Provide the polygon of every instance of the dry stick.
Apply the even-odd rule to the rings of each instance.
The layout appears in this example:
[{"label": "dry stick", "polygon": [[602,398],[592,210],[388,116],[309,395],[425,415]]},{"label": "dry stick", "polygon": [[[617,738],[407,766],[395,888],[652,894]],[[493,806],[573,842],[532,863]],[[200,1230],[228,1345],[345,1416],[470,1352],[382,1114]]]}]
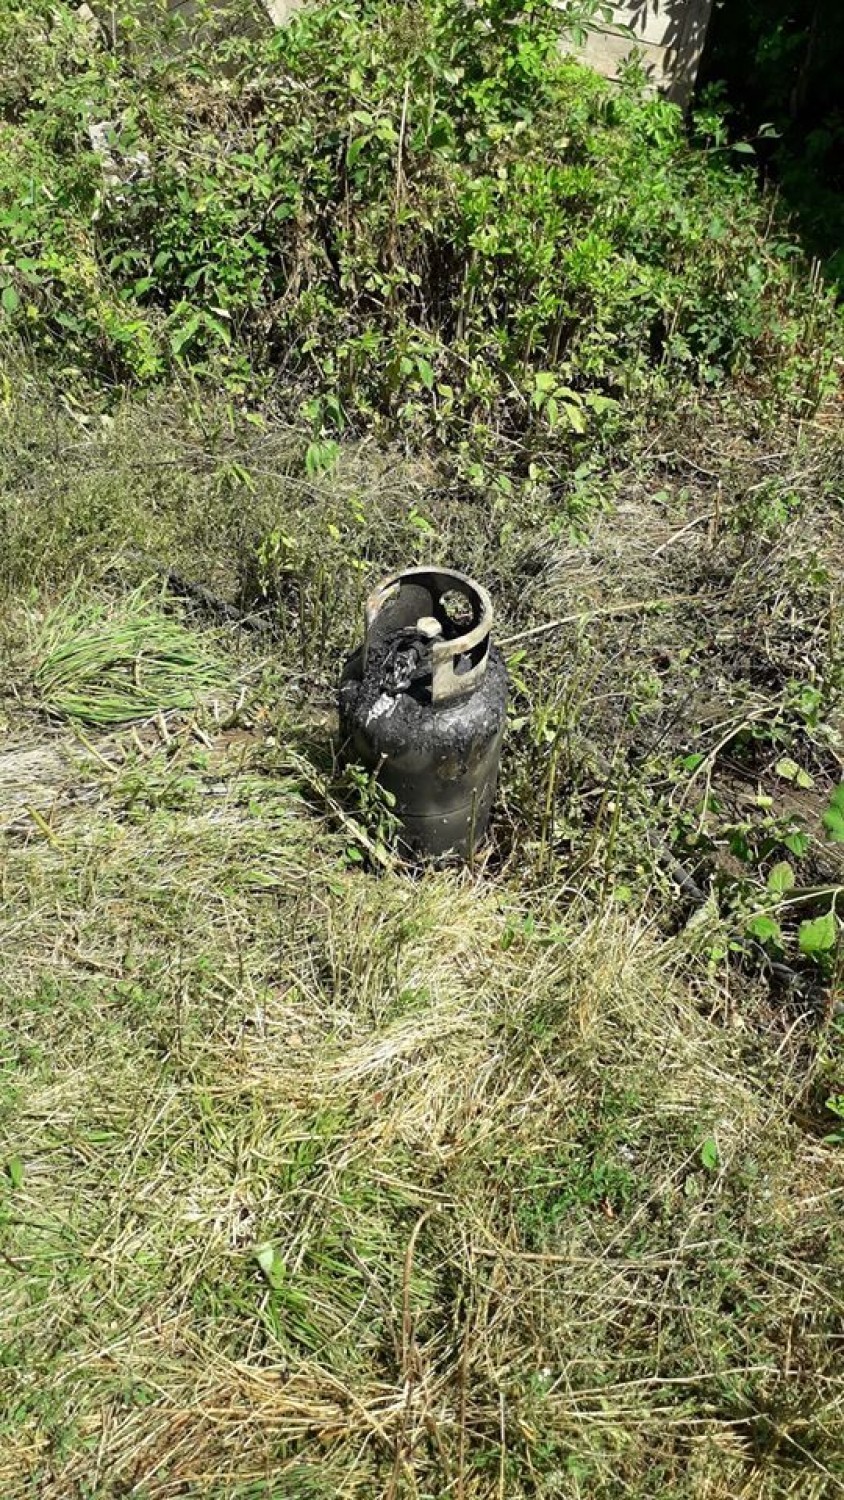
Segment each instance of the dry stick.
[{"label": "dry stick", "polygon": [[661,599],[641,600],[587,610],[553,620],[506,638],[498,642],[500,647],[507,648],[526,640],[550,633],[566,625],[582,622],[601,617],[612,617],[629,613],[648,613],[679,604],[699,601],[699,595],[695,594],[671,595]]},{"label": "dry stick", "polygon": [[113,761],[108,759],[106,755],[91,742],[78,726],[74,726],[75,733],[77,738],[84,748],[110,772],[115,773],[119,770],[119,765]]},{"label": "dry stick", "polygon": [[[131,549],[122,555],[149,568],[161,577],[167,587],[178,596],[192,601],[223,624],[228,624],[272,638],[277,634],[277,628],[273,621],[264,615],[242,610],[222,598],[204,585],[186,578],[167,564],[137,549]],[[320,689],[329,685],[314,674],[295,673],[297,680],[306,681]],[[260,669],[252,668],[242,673],[240,677],[247,677]],[[242,701],[237,704],[237,712],[242,706]]]},{"label": "dry stick", "polygon": [[464,1331],[463,1344],[459,1366],[459,1426],[457,1494],[458,1500],[465,1500],[465,1472],[466,1456],[468,1393],[467,1386],[470,1337],[467,1312],[467,1325]]},{"label": "dry stick", "polygon": [[410,81],[408,78],[405,83],[398,144],[395,186],[394,219],[397,219],[401,198],[402,176],[402,164],[409,95]]},{"label": "dry stick", "polygon": [[710,511],[697,516],[672,535],[654,551],[653,558],[657,558],[684,536],[688,534],[698,526],[711,521],[715,518],[715,511]]},{"label": "dry stick", "polygon": [[701,907],[707,902],[707,895],[694,879],[690,872],[677,860],[663,838],[651,829],[646,834],[647,841],[665,870],[681,890]]},{"label": "dry stick", "polygon": [[130,561],[135,561],[150,569],[161,577],[169,589],[179,596],[193,601],[221,622],[259,633],[271,633],[273,624],[263,616],[241,610],[226,601],[202,584],[186,578],[167,564],[133,547],[124,554]]},{"label": "dry stick", "polygon": [[325,804],[333,815],[363,846],[375,863],[385,870],[395,870],[396,862],[387,849],[371,838],[357,820],[345,812],[329,791],[327,783],[303,757],[294,754],[289,757],[292,767]]},{"label": "dry stick", "polygon": [[506,1431],[505,1408],[505,1399],[503,1390],[499,1389],[499,1405],[500,1409],[499,1416],[500,1444],[499,1485],[499,1500],[505,1500],[506,1488]]},{"label": "dry stick", "polygon": [[58,849],[62,848],[60,840],[48,822],[34,806],[26,804],[24,809],[54,849]]}]

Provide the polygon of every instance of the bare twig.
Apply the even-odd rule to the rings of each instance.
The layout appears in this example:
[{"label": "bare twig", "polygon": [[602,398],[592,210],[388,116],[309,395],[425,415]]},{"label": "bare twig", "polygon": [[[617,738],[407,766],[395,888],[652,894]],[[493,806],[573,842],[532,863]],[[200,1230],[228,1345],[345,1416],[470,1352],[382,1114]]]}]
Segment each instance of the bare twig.
[{"label": "bare twig", "polygon": [[653,552],[653,558],[659,557],[679,540],[700,525],[707,524],[714,519],[716,512],[710,511],[697,516],[670,537]]},{"label": "bare twig", "polygon": [[266,617],[239,609],[199,582],[188,579],[175,569],[143,552],[133,549],[124,554],[128,560],[138,562],[160,576],[171,591],[181,597],[192,601],[221,623],[235,625],[251,632],[266,634],[272,631],[272,623]]},{"label": "bare twig", "polygon": [[683,603],[694,602],[698,596],[691,594],[682,594],[656,599],[632,601],[583,611],[547,622],[503,639],[498,644],[504,649],[533,638],[550,633],[569,624],[582,623],[595,618],[614,617],[630,613],[651,613]]}]

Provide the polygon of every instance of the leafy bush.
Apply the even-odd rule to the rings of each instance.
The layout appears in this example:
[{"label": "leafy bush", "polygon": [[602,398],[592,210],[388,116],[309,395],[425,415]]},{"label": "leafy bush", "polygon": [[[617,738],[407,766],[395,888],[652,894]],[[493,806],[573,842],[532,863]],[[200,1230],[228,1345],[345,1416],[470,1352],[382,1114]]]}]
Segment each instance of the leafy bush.
[{"label": "leafy bush", "polygon": [[545,3],[365,0],[306,11],[280,31],[205,24],[188,47],[161,46],[130,15],[109,47],[82,22],[30,2],[4,19],[5,42],[19,60],[4,83],[0,223],[6,234],[0,269],[6,320],[36,346],[61,352],[64,367],[92,366],[113,381],[149,381],[174,365],[223,375],[235,393],[259,376],[313,424],[317,465],[338,431],[382,426],[461,447],[469,470],[479,458],[538,471],[590,424],[610,421],[617,399],[663,384],[765,375],[809,408],[821,397],[829,374],[831,305],[792,277],[793,248],[763,233],[763,213],[749,176],[733,171],[719,151],[691,147],[678,109],[642,93],[633,75],[619,92],[560,52],[556,11]]}]

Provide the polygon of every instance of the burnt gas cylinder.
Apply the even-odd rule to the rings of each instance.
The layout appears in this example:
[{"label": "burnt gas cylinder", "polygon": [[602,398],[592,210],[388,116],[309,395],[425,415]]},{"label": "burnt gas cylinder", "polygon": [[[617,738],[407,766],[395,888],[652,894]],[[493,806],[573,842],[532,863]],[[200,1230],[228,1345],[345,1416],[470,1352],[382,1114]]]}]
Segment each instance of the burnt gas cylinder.
[{"label": "burnt gas cylinder", "polygon": [[411,852],[430,855],[471,854],[487,827],[496,787],[507,700],[507,672],[500,652],[491,644],[492,604],[487,590],[458,572],[414,567],[386,578],[370,595],[365,608],[365,641],[348,660],[342,675],[339,698],[343,759],[367,766],[395,799],[395,810],[402,826],[401,843]]}]

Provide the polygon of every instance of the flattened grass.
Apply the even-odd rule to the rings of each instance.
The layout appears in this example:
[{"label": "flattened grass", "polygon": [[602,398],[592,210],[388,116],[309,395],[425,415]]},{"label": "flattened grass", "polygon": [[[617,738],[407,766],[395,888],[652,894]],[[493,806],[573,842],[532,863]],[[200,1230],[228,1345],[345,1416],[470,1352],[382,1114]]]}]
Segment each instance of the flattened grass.
[{"label": "flattened grass", "polygon": [[203,695],[223,685],[226,675],[220,659],[215,660],[202,640],[177,619],[165,613],[153,587],[146,584],[110,607],[90,598],[81,602],[72,592],[46,618],[35,641],[34,683],[42,708],[54,718],[77,721],[95,727],[123,725],[171,710],[195,708]]}]

